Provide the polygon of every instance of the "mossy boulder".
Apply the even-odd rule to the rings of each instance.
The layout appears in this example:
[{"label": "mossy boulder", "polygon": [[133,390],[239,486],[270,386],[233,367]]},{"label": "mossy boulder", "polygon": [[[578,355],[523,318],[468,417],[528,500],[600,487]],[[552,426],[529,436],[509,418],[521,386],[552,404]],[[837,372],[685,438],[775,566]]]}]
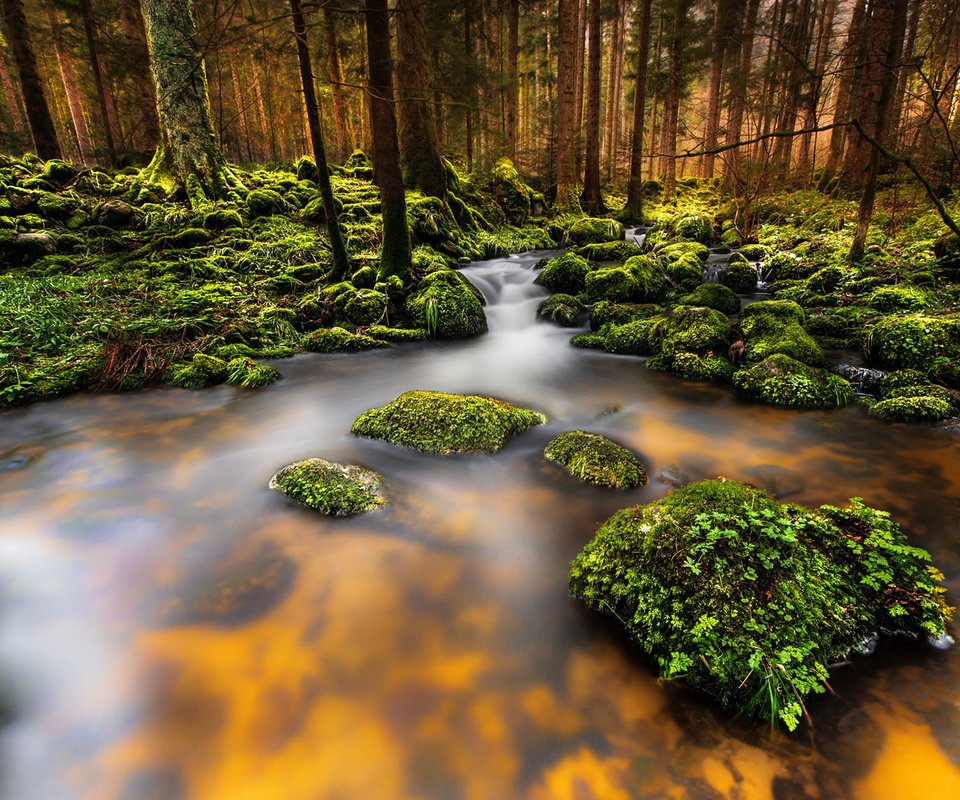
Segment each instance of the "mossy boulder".
[{"label": "mossy boulder", "polygon": [[97,224],[111,228],[125,227],[132,222],[135,214],[133,207],[120,199],[111,198],[98,205],[94,213],[94,220]]},{"label": "mossy boulder", "polygon": [[556,293],[577,294],[584,291],[586,278],[590,270],[590,265],[584,258],[568,251],[558,256],[551,258],[544,262],[542,271],[537,275],[535,282]]},{"label": "mossy boulder", "polygon": [[203,217],[203,227],[208,230],[215,231],[220,231],[236,227],[238,228],[242,226],[242,219],[239,213],[234,209],[218,209],[207,212]]},{"label": "mossy boulder", "polygon": [[747,305],[740,313],[740,324],[746,339],[745,355],[748,362],[757,362],[779,352],[806,364],[818,365],[823,362],[822,350],[802,326],[805,319],[803,308],[791,300],[768,300]]},{"label": "mossy boulder", "polygon": [[623,262],[632,257],[641,254],[641,250],[635,243],[624,241],[610,241],[599,243],[590,244],[575,248],[575,253],[592,262]]},{"label": "mossy boulder", "polygon": [[383,506],[387,501],[384,495],[382,477],[374,471],[355,465],[344,465],[318,458],[312,458],[283,467],[270,479],[269,488],[279,491],[300,503],[329,516],[341,517],[354,515]]},{"label": "mossy boulder", "polygon": [[756,365],[738,371],[733,374],[733,386],[738,393],[748,398],[776,405],[798,408],[828,408],[844,406],[853,398],[854,392],[850,383],[842,377],[803,363],[783,354],[778,353],[768,357]]},{"label": "mossy boulder", "polygon": [[432,338],[449,339],[461,339],[481,335],[487,331],[487,323],[481,303],[474,289],[463,276],[452,270],[445,269],[433,272],[425,276],[414,293],[409,296],[406,305],[407,314],[414,325],[428,331]]},{"label": "mossy boulder", "polygon": [[703,281],[704,266],[700,259],[691,252],[681,257],[670,261],[665,265],[665,274],[674,287],[686,293],[694,291]]},{"label": "mossy boulder", "polygon": [[872,308],[885,313],[898,312],[920,312],[932,306],[932,297],[928,291],[914,286],[881,286],[871,292],[867,299],[867,304]]},{"label": "mossy boulder", "polygon": [[509,158],[504,157],[497,160],[491,171],[491,183],[495,200],[510,223],[516,225],[521,225],[525,223],[530,214],[532,197],[534,193],[524,181]]},{"label": "mossy boulder", "polygon": [[228,362],[226,383],[243,388],[261,388],[269,385],[279,380],[282,376],[278,370],[247,357],[237,357]]},{"label": "mossy boulder", "polygon": [[886,369],[914,369],[928,376],[939,375],[954,384],[960,383],[960,316],[937,317],[920,314],[885,317],[865,330],[863,345],[864,354],[871,365]]},{"label": "mossy boulder", "polygon": [[587,274],[585,281],[585,287],[587,295],[591,301],[604,300],[610,300],[616,302],[625,302],[641,300],[641,286],[633,272],[625,267],[606,267],[594,270]]},{"label": "mossy boulder", "polygon": [[676,236],[682,239],[695,241],[705,245],[710,243],[714,237],[713,219],[708,213],[686,213],[675,221],[673,226]]},{"label": "mossy boulder", "polygon": [[731,324],[726,315],[712,308],[678,305],[662,317],[656,318],[651,330],[651,344],[655,354],[672,356],[682,352],[692,353],[700,355],[717,354],[725,355],[728,351],[732,332]]},{"label": "mossy boulder", "polygon": [[928,553],[909,545],[901,529],[886,513],[866,506],[856,497],[847,507],[822,506],[818,509],[782,504],[757,489],[722,479],[689,484],[650,504],[622,509],[605,522],[571,565],[569,591],[591,607],[620,621],[635,644],[652,660],[663,678],[678,678],[716,698],[721,704],[793,730],[804,715],[804,698],[826,691],[829,664],[843,659],[869,637],[882,633],[915,637],[943,635],[950,620],[939,573],[930,566]]},{"label": "mossy boulder", "polygon": [[869,413],[873,417],[889,422],[922,423],[938,422],[956,415],[956,406],[943,398],[929,395],[919,395],[917,396],[899,396],[879,401],[870,406]]},{"label": "mossy boulder", "polygon": [[616,303],[608,300],[601,300],[592,304],[590,310],[590,326],[593,331],[598,331],[607,324],[622,325],[640,319],[645,319],[659,314],[662,308],[655,304]]},{"label": "mossy boulder", "polygon": [[351,332],[341,327],[334,327],[316,330],[307,336],[304,345],[307,350],[323,353],[346,352],[356,352],[381,348],[389,346],[378,338]]},{"label": "mossy boulder", "polygon": [[729,288],[721,284],[701,284],[692,293],[681,298],[678,302],[683,305],[700,306],[715,309],[729,316],[736,314],[740,311],[740,298]]},{"label": "mossy boulder", "polygon": [[767,261],[765,270],[768,280],[786,280],[805,279],[816,271],[816,265],[803,259],[794,253],[786,251],[782,251],[775,254]]},{"label": "mossy boulder", "polygon": [[368,336],[378,340],[394,343],[401,343],[421,341],[428,339],[427,332],[423,329],[414,329],[396,328],[380,325],[371,325],[366,330]]},{"label": "mossy boulder", "polygon": [[358,436],[385,440],[393,444],[425,452],[447,455],[458,453],[497,453],[511,437],[547,420],[542,413],[518,407],[497,399],[485,396],[452,394],[432,391],[409,391],[384,406],[363,412],[353,423],[351,432]]},{"label": "mossy boulder", "polygon": [[223,359],[203,353],[194,354],[192,362],[177,364],[170,368],[167,375],[167,381],[174,385],[189,389],[199,389],[223,383],[228,379],[228,363]]},{"label": "mossy boulder", "polygon": [[359,289],[349,297],[344,306],[344,313],[348,321],[356,325],[369,325],[382,321],[385,317],[389,300],[386,295],[373,289]]},{"label": "mossy boulder", "polygon": [[698,242],[688,241],[683,242],[672,242],[658,245],[655,249],[655,253],[667,261],[674,261],[687,256],[692,256],[701,262],[709,256],[709,248],[704,244]]},{"label": "mossy boulder", "polygon": [[757,271],[749,262],[740,261],[730,264],[720,275],[720,282],[734,292],[738,294],[749,294],[756,290],[759,276]]},{"label": "mossy boulder", "polygon": [[553,322],[563,327],[577,327],[579,318],[585,311],[585,306],[574,295],[559,293],[550,296],[540,303],[537,310],[538,318]]},{"label": "mossy boulder", "polygon": [[619,325],[610,325],[605,328],[602,334],[602,344],[609,352],[620,355],[648,355],[652,353],[651,336],[651,331],[655,321],[651,319],[638,319]]},{"label": "mossy boulder", "polygon": [[748,261],[753,263],[765,261],[769,258],[771,254],[770,250],[767,246],[759,244],[746,244],[739,249],[738,253]]},{"label": "mossy boulder", "polygon": [[666,293],[667,285],[666,275],[660,260],[655,257],[647,255],[635,255],[626,260],[622,267],[633,275],[639,287],[635,299],[639,302],[649,303],[661,301]]},{"label": "mossy boulder", "polygon": [[286,204],[278,192],[268,189],[254,189],[249,192],[246,199],[247,210],[252,218],[270,216],[283,213],[286,209]]},{"label": "mossy boulder", "polygon": [[859,347],[864,327],[877,316],[875,312],[861,306],[846,306],[835,308],[829,308],[809,315],[805,323],[805,329],[817,338],[823,346],[840,347]]},{"label": "mossy boulder", "polygon": [[646,368],[668,372],[689,380],[706,381],[720,383],[728,383],[731,379],[734,371],[731,362],[723,356],[714,354],[704,355],[682,351],[677,353],[658,355],[646,361]]},{"label": "mossy boulder", "polygon": [[562,466],[573,477],[585,482],[616,489],[628,489],[645,485],[649,479],[644,466],[630,450],[599,434],[577,430],[559,434],[548,443],[544,451],[545,458]]},{"label": "mossy boulder", "polygon": [[613,240],[622,240],[624,236],[624,229],[621,223],[614,220],[603,218],[582,217],[567,228],[561,241],[561,246],[574,246],[578,247],[586,245],[607,242]]}]

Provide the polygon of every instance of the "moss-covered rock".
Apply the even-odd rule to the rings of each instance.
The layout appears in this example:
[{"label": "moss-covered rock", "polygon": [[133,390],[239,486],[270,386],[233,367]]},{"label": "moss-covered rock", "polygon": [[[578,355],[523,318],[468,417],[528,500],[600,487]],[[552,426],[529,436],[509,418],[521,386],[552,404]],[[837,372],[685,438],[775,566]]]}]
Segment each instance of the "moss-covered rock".
[{"label": "moss-covered rock", "polygon": [[233,209],[217,209],[207,212],[203,217],[203,227],[208,230],[219,231],[242,226],[242,219],[239,213]]},{"label": "moss-covered rock", "polygon": [[655,253],[662,258],[669,262],[678,260],[686,256],[691,256],[702,262],[709,256],[709,248],[704,244],[697,242],[687,241],[685,242],[672,242],[658,245],[655,249]]},{"label": "moss-covered rock", "polygon": [[572,294],[574,295],[584,291],[586,278],[590,270],[590,266],[584,258],[568,251],[558,256],[551,258],[544,262],[542,270],[534,281],[555,293]]},{"label": "moss-covered rock", "polygon": [[929,395],[919,395],[917,396],[898,396],[879,401],[871,405],[869,409],[869,415],[888,422],[925,423],[938,422],[956,415],[956,406],[943,398]]},{"label": "moss-covered rock", "polygon": [[782,251],[773,255],[766,263],[766,273],[768,280],[784,280],[805,279],[816,271],[816,264],[806,261],[794,253],[786,251]]},{"label": "moss-covered rock", "polygon": [[712,308],[679,305],[673,308],[665,315],[655,319],[651,332],[651,343],[655,354],[671,356],[684,352],[701,355],[720,354],[725,355],[728,351],[732,333],[731,324],[726,315]]},{"label": "moss-covered rock", "polygon": [[960,316],[936,317],[916,314],[885,317],[866,329],[863,344],[864,353],[870,364],[885,369],[914,369],[929,376],[940,375],[952,383],[960,383]]},{"label": "moss-covered rock", "polygon": [[699,242],[705,245],[709,244],[714,238],[713,220],[709,214],[693,212],[685,214],[675,221],[673,226],[676,236],[683,239]]},{"label": "moss-covered rock", "polygon": [[671,373],[686,379],[722,383],[727,383],[731,380],[733,373],[733,366],[728,359],[720,355],[703,355],[682,351],[678,353],[658,355],[646,361],[647,368]]},{"label": "moss-covered rock", "polygon": [[826,347],[859,347],[865,325],[876,316],[875,312],[861,306],[844,306],[846,307],[830,308],[808,315],[804,326],[808,332],[817,337],[821,344]]},{"label": "moss-covered rock", "polygon": [[593,331],[598,331],[607,324],[622,325],[640,319],[645,319],[659,314],[662,308],[655,304],[616,303],[608,300],[601,300],[592,304],[590,310],[590,326]]},{"label": "moss-covered rock", "polygon": [[741,261],[730,264],[720,275],[720,282],[737,294],[749,294],[756,290],[759,276],[757,270],[748,262]]},{"label": "moss-covered rock", "polygon": [[559,293],[550,296],[540,303],[537,310],[538,318],[553,322],[563,327],[577,327],[579,317],[586,311],[585,307],[574,295]]},{"label": "moss-covered rock", "polygon": [[855,392],[847,380],[825,370],[810,366],[783,354],[778,353],[770,356],[754,366],[733,373],[733,384],[736,391],[746,397],[775,405],[799,408],[827,408],[843,406],[849,403]]},{"label": "moss-covered rock", "polygon": [[659,259],[646,255],[638,255],[630,257],[624,264],[623,268],[632,274],[638,285],[635,299],[639,302],[649,303],[662,301],[666,292],[667,286],[666,274]]},{"label": "moss-covered rock", "polygon": [[599,434],[576,430],[559,434],[548,443],[544,451],[545,458],[564,467],[569,474],[580,480],[597,485],[618,489],[628,489],[645,485],[649,479],[644,466],[630,450]]},{"label": "moss-covered rock", "polygon": [[202,353],[194,354],[191,362],[174,365],[168,372],[167,381],[174,385],[189,389],[199,389],[223,383],[227,380],[229,371],[227,361],[217,357]]},{"label": "moss-covered rock", "polygon": [[503,211],[508,221],[515,225],[521,225],[525,223],[530,214],[532,191],[523,180],[510,158],[503,157],[497,161],[491,171],[491,180],[494,196],[496,201]]},{"label": "moss-covered rock", "polygon": [[717,480],[690,484],[657,501],[619,511],[606,521],[571,565],[569,591],[600,612],[611,615],[625,625],[628,635],[657,666],[663,678],[679,678],[716,698],[722,704],[794,729],[804,714],[804,698],[825,691],[829,664],[844,658],[866,639],[879,633],[936,636],[943,634],[950,618],[939,573],[930,567],[928,553],[908,545],[905,535],[887,513],[864,506],[857,498],[847,507],[822,506],[817,510],[779,503],[760,491],[731,481]]},{"label": "moss-covered rock", "polygon": [[701,284],[692,293],[681,298],[678,302],[683,305],[700,306],[715,309],[729,316],[736,314],[740,311],[740,298],[727,286],[720,284]]},{"label": "moss-covered rock", "polygon": [[383,489],[382,476],[371,470],[355,465],[344,465],[317,458],[312,458],[283,467],[270,479],[269,488],[279,491],[297,501],[328,516],[350,516],[383,506],[387,501]]},{"label": "moss-covered rock", "polygon": [[571,346],[586,349],[605,349],[606,335],[599,333],[583,333],[572,337],[570,341]]},{"label": "moss-covered rock", "polygon": [[246,199],[246,203],[249,214],[252,218],[269,216],[282,213],[286,210],[286,205],[282,197],[278,192],[268,189],[254,189],[249,192]]},{"label": "moss-covered rock", "polygon": [[641,287],[639,282],[632,271],[624,267],[608,267],[596,269],[588,273],[585,279],[585,287],[587,295],[591,301],[606,300],[617,302],[637,301],[641,299]]},{"label": "moss-covered rock", "polygon": [[388,342],[397,343],[413,342],[426,340],[428,338],[427,333],[424,329],[412,329],[394,328],[381,325],[372,325],[367,328],[367,335],[372,338]]},{"label": "moss-covered rock", "polygon": [[767,246],[759,244],[745,244],[738,250],[739,254],[748,261],[752,263],[765,261],[769,258],[771,254],[770,250]]},{"label": "moss-covered rock", "polygon": [[310,351],[323,353],[346,352],[353,352],[381,348],[388,346],[380,337],[376,338],[367,335],[357,334],[340,327],[333,327],[314,331],[306,337],[305,346]]},{"label": "moss-covered rock", "polygon": [[406,306],[407,314],[415,326],[425,329],[433,338],[448,339],[470,338],[487,332],[487,323],[482,306],[473,288],[463,276],[453,270],[438,270],[425,276],[415,292],[408,298]]},{"label": "moss-covered rock", "polygon": [[787,355],[806,364],[817,365],[823,363],[823,354],[821,349],[803,327],[805,316],[802,308],[794,302],[787,300],[769,300],[748,305],[740,312],[740,324],[746,339],[746,359],[750,362],[762,361],[771,355],[778,353]]},{"label": "moss-covered rock", "polygon": [[231,360],[227,365],[227,383],[242,388],[262,388],[275,382],[282,377],[281,373],[275,369],[246,357],[239,357]]},{"label": "moss-covered rock", "polygon": [[867,304],[872,308],[885,313],[898,312],[920,312],[932,306],[932,298],[929,292],[914,286],[883,286],[873,290],[867,299]]},{"label": "moss-covered rock", "polygon": [[624,236],[624,228],[620,223],[614,220],[603,218],[582,217],[567,228],[561,241],[561,246],[578,246],[607,242],[613,240],[622,240]]},{"label": "moss-covered rock", "polygon": [[602,335],[603,345],[609,352],[620,355],[648,355],[652,353],[651,331],[656,320],[648,319],[638,319],[621,325],[610,325],[604,328]]},{"label": "moss-covered rock", "polygon": [[485,396],[452,394],[432,391],[409,391],[384,406],[364,412],[353,423],[351,432],[360,437],[382,439],[391,443],[421,451],[446,455],[457,453],[496,453],[513,436],[532,426],[544,423],[547,418],[541,413],[518,407],[497,399]]},{"label": "moss-covered rock", "polygon": [[119,199],[113,198],[105,201],[98,205],[94,213],[94,220],[97,224],[111,228],[125,227],[133,221],[135,214],[133,207]]},{"label": "moss-covered rock", "polygon": [[681,291],[689,293],[695,290],[703,281],[704,266],[700,259],[691,252],[674,260],[668,261],[665,267],[665,273],[672,285]]},{"label": "moss-covered rock", "polygon": [[575,249],[576,254],[592,262],[623,262],[632,257],[641,254],[641,250],[635,243],[624,241],[611,241],[584,245]]}]

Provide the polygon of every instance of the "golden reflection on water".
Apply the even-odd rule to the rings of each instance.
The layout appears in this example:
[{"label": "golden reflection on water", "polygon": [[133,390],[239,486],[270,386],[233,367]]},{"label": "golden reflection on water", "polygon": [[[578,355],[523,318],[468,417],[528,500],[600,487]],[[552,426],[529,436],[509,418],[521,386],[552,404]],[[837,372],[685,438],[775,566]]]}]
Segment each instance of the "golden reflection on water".
[{"label": "golden reflection on water", "polygon": [[[960,797],[960,668],[956,654],[897,648],[834,673],[838,696],[813,701],[815,728],[792,737],[748,726],[680,686],[658,682],[612,626],[565,597],[566,566],[600,521],[622,505],[651,500],[668,490],[656,477],[647,488],[619,495],[576,485],[538,456],[547,438],[573,426],[601,429],[641,452],[653,475],[670,466],[695,479],[725,474],[803,503],[842,502],[853,493],[894,510],[949,573],[955,600],[960,573],[959,440],[946,434],[878,427],[855,411],[798,414],[736,404],[720,391],[642,373],[611,379],[612,361],[590,362],[559,405],[541,404],[554,420],[492,459],[437,459],[316,432],[315,412],[296,412],[315,387],[291,386],[222,406],[171,410],[196,396],[181,392],[73,401],[84,424],[47,447],[35,465],[2,477],[8,540],[34,541],[76,563],[74,583],[50,584],[49,593],[74,591],[113,649],[106,677],[77,708],[58,700],[36,722],[51,748],[51,771],[66,776],[70,798],[312,800],[323,798],[564,799]],[[263,488],[272,469],[300,456],[329,454],[382,469],[393,501],[384,509],[353,520],[321,520]],[[331,430],[344,430],[354,408],[323,410]],[[82,742],[79,755],[65,746],[68,730]],[[596,420],[604,404],[621,405],[621,412]],[[49,658],[63,657],[51,639]]]}]

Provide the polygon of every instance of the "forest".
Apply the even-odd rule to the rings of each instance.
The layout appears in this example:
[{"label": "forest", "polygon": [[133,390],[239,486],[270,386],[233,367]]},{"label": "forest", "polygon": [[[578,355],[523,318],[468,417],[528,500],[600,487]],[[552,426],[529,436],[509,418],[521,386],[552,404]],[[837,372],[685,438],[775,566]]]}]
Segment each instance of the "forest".
[{"label": "forest", "polygon": [[952,607],[960,577],[960,4],[947,0],[0,0],[0,764],[0,798],[624,798],[914,798],[960,794],[960,669]]}]

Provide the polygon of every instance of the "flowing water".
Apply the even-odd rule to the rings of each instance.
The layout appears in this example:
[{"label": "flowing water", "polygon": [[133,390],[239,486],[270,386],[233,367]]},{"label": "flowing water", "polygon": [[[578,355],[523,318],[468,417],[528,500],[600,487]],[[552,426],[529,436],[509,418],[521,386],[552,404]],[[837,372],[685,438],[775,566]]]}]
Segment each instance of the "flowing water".
[{"label": "flowing water", "polygon": [[[10,698],[9,720],[0,730],[0,796],[9,800],[423,798],[857,798],[960,797],[960,656],[921,645],[882,644],[875,655],[833,671],[833,695],[809,704],[816,726],[790,738],[736,719],[680,685],[659,683],[613,625],[566,596],[568,562],[614,509],[663,496],[670,481],[727,475],[803,503],[841,503],[851,495],[890,509],[945,570],[954,602],[960,597],[960,435],[921,427],[881,426],[859,410],[792,412],[739,402],[724,388],[678,380],[644,369],[638,360],[569,347],[570,332],[533,321],[542,291],[531,284],[538,253],[472,265],[467,272],[489,299],[490,334],[472,342],[407,346],[352,356],[305,355],[277,363],[286,379],[265,390],[160,390],[115,396],[79,396],[0,414],[0,697]],[[495,457],[436,458],[349,436],[355,414],[415,388],[487,393],[545,411],[550,422],[520,435]],[[364,464],[383,472],[393,502],[384,509],[352,519],[323,519],[265,488],[277,467],[310,456]],[[542,447],[555,433],[577,427],[602,432],[638,450],[655,478],[644,488],[620,494],[577,484],[541,459]]]}]

